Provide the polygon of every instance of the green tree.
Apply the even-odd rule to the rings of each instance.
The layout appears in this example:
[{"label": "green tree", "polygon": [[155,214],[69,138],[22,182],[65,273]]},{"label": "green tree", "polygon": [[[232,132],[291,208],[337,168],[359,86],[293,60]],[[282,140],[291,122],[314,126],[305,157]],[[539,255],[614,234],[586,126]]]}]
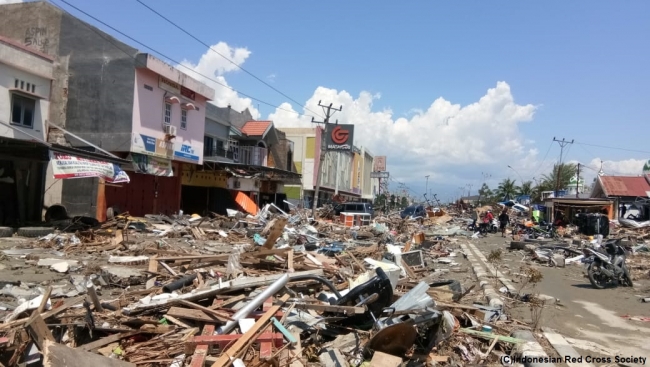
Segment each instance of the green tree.
[{"label": "green tree", "polygon": [[486,183],[482,183],[484,184],[480,187],[478,191],[479,197],[479,204],[485,203],[491,200],[493,193],[492,191]]},{"label": "green tree", "polygon": [[552,191],[554,190],[559,176],[559,189],[563,189],[567,188],[571,179],[576,173],[576,165],[571,163],[564,163],[560,164],[555,164],[551,172],[542,176],[542,180],[545,182],[546,186],[550,186]]},{"label": "green tree", "polygon": [[406,197],[402,197],[401,200],[401,206],[402,208],[406,208],[407,207],[409,203],[407,198]]},{"label": "green tree", "polygon": [[531,181],[526,181],[522,183],[523,184],[519,187],[518,194],[521,195],[532,195],[533,193],[533,182]]},{"label": "green tree", "polygon": [[376,208],[381,208],[382,210],[386,208],[385,207],[387,203],[387,198],[385,194],[379,194],[375,199],[373,206]]},{"label": "green tree", "polygon": [[516,185],[516,181],[508,178],[502,181],[498,186],[496,191],[497,199],[501,200],[507,195],[513,196],[517,194],[519,188]]}]

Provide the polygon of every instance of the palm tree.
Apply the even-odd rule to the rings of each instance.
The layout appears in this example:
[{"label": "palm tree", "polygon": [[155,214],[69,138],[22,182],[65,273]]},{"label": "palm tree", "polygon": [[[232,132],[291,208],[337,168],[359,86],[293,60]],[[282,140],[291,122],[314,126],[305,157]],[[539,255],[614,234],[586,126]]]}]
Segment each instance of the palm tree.
[{"label": "palm tree", "polygon": [[515,196],[519,188],[516,185],[516,181],[508,178],[502,181],[498,186],[496,191],[496,195],[498,196],[500,200],[507,196]]},{"label": "palm tree", "polygon": [[548,190],[555,190],[559,176],[559,190],[567,188],[571,179],[576,173],[576,165],[571,163],[563,163],[561,164],[555,164],[551,172],[542,176],[542,181],[547,188],[548,186]]},{"label": "palm tree", "polygon": [[523,184],[519,187],[518,194],[521,195],[532,195],[533,193],[533,182],[531,181],[526,181],[522,183]]}]

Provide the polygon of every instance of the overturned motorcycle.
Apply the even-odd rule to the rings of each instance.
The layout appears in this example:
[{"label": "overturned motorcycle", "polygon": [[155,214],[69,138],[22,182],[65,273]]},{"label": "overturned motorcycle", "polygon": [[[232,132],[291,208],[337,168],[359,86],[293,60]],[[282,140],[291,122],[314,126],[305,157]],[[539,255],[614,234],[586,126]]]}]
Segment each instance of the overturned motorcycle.
[{"label": "overturned motorcycle", "polygon": [[602,289],[611,284],[615,286],[620,284],[632,287],[633,283],[628,269],[626,265],[626,250],[621,244],[621,239],[609,239],[603,246],[605,250],[604,252],[590,248],[583,249],[585,257],[583,261],[586,264],[588,277],[594,288],[598,289]]}]

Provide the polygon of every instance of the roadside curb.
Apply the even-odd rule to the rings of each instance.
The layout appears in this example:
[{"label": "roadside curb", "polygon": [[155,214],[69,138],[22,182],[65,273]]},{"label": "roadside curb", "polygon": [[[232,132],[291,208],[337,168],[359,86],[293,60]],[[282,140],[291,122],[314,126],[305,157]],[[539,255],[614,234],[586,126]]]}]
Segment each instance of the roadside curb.
[{"label": "roadside curb", "polygon": [[544,349],[538,342],[532,332],[525,330],[516,330],[511,333],[511,336],[515,338],[524,340],[527,342],[519,344],[516,348],[516,354],[518,354],[520,358],[527,358],[532,360],[524,360],[523,365],[527,367],[547,366],[555,366],[555,363],[540,363],[535,361],[535,359],[542,359],[549,358]]},{"label": "roadside curb", "polygon": [[492,275],[493,277],[496,276],[501,283],[506,287],[511,294],[517,293],[516,287],[507,279],[503,276],[503,272],[500,276],[496,268],[490,264],[484,254],[472,243],[467,243],[468,247],[474,252],[483,263],[487,269]]},{"label": "roadside curb", "polygon": [[479,282],[479,284],[484,293],[484,295],[488,300],[490,306],[493,307],[503,308],[503,301],[501,297],[490,283],[489,280],[489,276],[485,269],[481,266],[481,262],[474,254],[466,244],[460,244],[461,248],[467,257],[471,264],[473,270]]}]

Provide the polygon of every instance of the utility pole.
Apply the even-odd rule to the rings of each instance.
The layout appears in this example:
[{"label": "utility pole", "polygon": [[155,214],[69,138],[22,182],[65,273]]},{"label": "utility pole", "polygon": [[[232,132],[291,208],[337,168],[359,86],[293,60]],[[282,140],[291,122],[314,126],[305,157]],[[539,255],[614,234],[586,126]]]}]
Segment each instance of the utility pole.
[{"label": "utility pole", "polygon": [[577,166],[576,183],[576,198],[579,198],[579,185],[580,175],[579,177],[580,171],[580,163],[578,163]]},{"label": "utility pole", "polygon": [[318,105],[323,108],[326,115],[324,121],[315,121],[313,116],[311,122],[318,124],[323,123],[324,127],[321,136],[320,152],[319,163],[317,170],[316,182],[316,186],[314,192],[314,199],[312,209],[312,217],[316,220],[316,211],[318,203],[318,199],[320,188],[321,182],[321,178],[322,166],[324,162],[326,151],[327,153],[326,146],[325,132],[330,119],[332,115],[336,112],[342,111],[342,105],[337,109],[332,107],[333,103],[331,103],[327,106],[321,104],[321,101],[319,101]]},{"label": "utility pole", "polygon": [[553,140],[554,142],[558,142],[561,148],[561,153],[557,171],[556,174],[557,174],[556,181],[554,197],[558,198],[557,197],[558,193],[560,184],[561,170],[562,166],[563,152],[564,147],[568,145],[569,144],[573,144],[575,140],[568,141],[563,138],[562,140],[559,140],[554,137]]},{"label": "utility pole", "polygon": [[431,175],[427,175],[425,176],[426,180],[425,194],[428,193],[428,180],[430,176]]}]

